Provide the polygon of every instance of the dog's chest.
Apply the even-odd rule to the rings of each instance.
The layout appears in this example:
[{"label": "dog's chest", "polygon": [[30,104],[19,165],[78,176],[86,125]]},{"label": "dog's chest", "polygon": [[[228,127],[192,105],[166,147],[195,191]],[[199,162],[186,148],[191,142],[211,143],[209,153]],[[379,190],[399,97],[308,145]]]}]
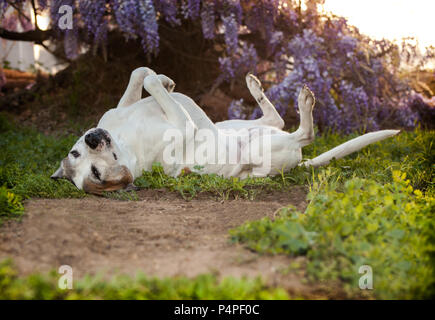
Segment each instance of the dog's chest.
[{"label": "dog's chest", "polygon": [[143,170],[150,170],[154,161],[158,161],[166,143],[162,138],[164,133],[170,126],[161,111],[152,104],[136,104],[126,108],[118,108],[110,110],[104,114],[99,123],[98,127],[108,130],[127,155],[131,170],[135,177],[141,174]]}]

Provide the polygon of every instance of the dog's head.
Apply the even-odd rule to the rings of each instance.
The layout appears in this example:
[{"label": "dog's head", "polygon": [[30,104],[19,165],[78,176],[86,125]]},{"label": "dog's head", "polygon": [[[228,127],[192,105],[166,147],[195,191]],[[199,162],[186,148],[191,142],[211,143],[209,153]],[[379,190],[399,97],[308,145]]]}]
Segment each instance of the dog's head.
[{"label": "dog's head", "polygon": [[130,190],[134,188],[132,174],[126,166],[119,163],[120,150],[110,135],[108,131],[100,128],[94,128],[87,131],[76,143],[72,148],[68,155],[61,161],[61,165],[51,178],[56,179],[64,178],[70,181],[78,188],[90,193],[101,194],[105,191],[113,191],[123,189]]}]

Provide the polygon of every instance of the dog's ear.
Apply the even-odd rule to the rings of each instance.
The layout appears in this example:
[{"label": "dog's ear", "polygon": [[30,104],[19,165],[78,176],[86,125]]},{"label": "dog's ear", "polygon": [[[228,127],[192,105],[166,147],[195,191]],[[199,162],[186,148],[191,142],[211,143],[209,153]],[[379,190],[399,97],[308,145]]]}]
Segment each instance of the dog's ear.
[{"label": "dog's ear", "polygon": [[105,177],[105,180],[98,182],[93,181],[88,177],[84,179],[83,186],[83,191],[94,194],[101,195],[106,191],[112,191],[123,190],[128,191],[135,190],[136,186],[134,186],[133,181],[133,177],[130,172],[126,166],[119,166],[110,170],[110,174]]},{"label": "dog's ear", "polygon": [[56,171],[50,178],[55,180],[60,179],[65,177],[64,172],[61,166],[60,166]]}]

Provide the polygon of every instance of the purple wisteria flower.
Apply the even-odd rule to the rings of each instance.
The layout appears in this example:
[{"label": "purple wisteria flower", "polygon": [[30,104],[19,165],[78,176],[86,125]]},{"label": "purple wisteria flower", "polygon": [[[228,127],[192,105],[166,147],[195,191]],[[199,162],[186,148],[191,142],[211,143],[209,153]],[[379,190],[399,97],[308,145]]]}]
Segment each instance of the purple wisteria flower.
[{"label": "purple wisteria flower", "polygon": [[228,115],[229,119],[241,119],[243,120],[247,118],[246,109],[243,104],[243,99],[238,99],[240,100],[233,100],[230,104],[229,108],[228,109]]},{"label": "purple wisteria flower", "polygon": [[201,14],[201,19],[202,31],[205,39],[211,39],[215,37],[215,10],[213,1],[207,1],[202,4]]},{"label": "purple wisteria flower", "polygon": [[[420,67],[435,60],[435,49],[428,50],[423,54],[419,54],[414,43],[404,40],[400,46],[387,40],[375,40],[363,35],[344,18],[327,16],[319,10],[320,0],[307,0],[305,9],[299,10],[298,1],[266,0],[259,1],[249,0],[106,0],[102,1],[80,0],[36,0],[38,11],[50,11],[51,27],[58,38],[64,40],[65,54],[71,58],[77,57],[81,41],[92,42],[97,45],[105,41],[109,30],[117,29],[127,38],[138,39],[149,58],[157,54],[160,46],[159,24],[168,24],[175,28],[186,25],[201,30],[205,41],[202,47],[214,51],[212,56],[217,57],[221,72],[215,82],[238,80],[242,81],[247,72],[259,72],[259,78],[264,81],[267,95],[282,116],[290,109],[297,108],[297,98],[302,85],[307,84],[316,95],[315,122],[320,130],[328,129],[349,132],[356,130],[374,130],[393,122],[409,128],[428,117],[433,117],[433,111],[428,100],[412,91],[410,83],[398,73],[404,64]],[[10,1],[0,0],[0,13],[2,27],[11,30],[17,29],[18,21],[27,30],[34,27],[15,15],[15,20],[2,17],[10,5]],[[73,30],[67,31],[58,29],[59,9],[63,5],[72,6],[74,14]],[[240,107],[244,103],[236,99],[231,105],[228,113],[230,118],[256,118],[261,116],[261,110],[255,107],[251,113]],[[20,8],[28,1],[16,0],[14,6]],[[85,38],[80,30],[86,30],[89,36]]]},{"label": "purple wisteria flower", "polygon": [[106,18],[105,20],[106,6],[104,1],[83,0],[79,2],[79,10],[88,32],[93,39],[95,43],[105,42],[107,37],[107,29],[108,23]]},{"label": "purple wisteria flower", "polygon": [[115,18],[117,23],[119,27],[125,34],[126,38],[135,37],[135,17],[136,7],[134,2],[129,0],[126,1],[122,0],[113,0],[113,5],[112,3]]},{"label": "purple wisteria flower", "polygon": [[176,2],[172,0],[158,0],[154,1],[155,4],[155,8],[157,12],[164,17],[165,21],[167,21],[170,25],[175,26],[177,26],[181,24],[181,20],[177,17],[178,11],[178,7]]},{"label": "purple wisteria flower", "polygon": [[158,26],[155,8],[152,0],[142,0],[138,2],[138,10],[141,32],[142,39],[141,42],[145,52],[149,53],[153,53],[158,54],[159,39]]},{"label": "purple wisteria flower", "polygon": [[232,13],[227,16],[222,16],[221,18],[223,23],[224,29],[224,36],[225,42],[227,46],[227,51],[228,53],[232,53],[236,51],[238,47],[238,40],[239,26],[237,22],[236,17],[234,13]]},{"label": "purple wisteria flower", "polygon": [[258,56],[256,51],[253,45],[248,45],[247,43],[243,43],[237,50],[237,54],[233,56],[221,57],[219,60],[220,66],[222,73],[221,78],[222,76],[225,80],[229,80],[235,77],[239,76],[243,76],[250,72],[255,72],[256,68],[258,64]]},{"label": "purple wisteria flower", "polygon": [[182,14],[185,19],[190,19],[188,18],[194,19],[198,18],[199,14],[200,6],[200,0],[183,0],[181,6],[181,10]]}]

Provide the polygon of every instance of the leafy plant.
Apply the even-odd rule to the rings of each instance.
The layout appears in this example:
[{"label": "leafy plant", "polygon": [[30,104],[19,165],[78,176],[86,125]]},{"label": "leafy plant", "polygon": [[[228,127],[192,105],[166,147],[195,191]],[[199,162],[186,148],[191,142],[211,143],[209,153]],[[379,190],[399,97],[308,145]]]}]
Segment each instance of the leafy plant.
[{"label": "leafy plant", "polygon": [[0,263],[0,299],[108,299],[112,300],[127,299],[289,299],[288,295],[284,290],[271,288],[265,285],[259,278],[252,280],[244,278],[240,279],[229,277],[219,280],[215,275],[209,274],[201,275],[191,279],[185,277],[163,278],[149,278],[141,274],[134,278],[123,275],[116,276],[107,281],[98,276],[87,276],[73,283],[73,290],[63,290],[58,287],[58,281],[59,275],[54,271],[46,275],[36,274],[25,277],[18,277],[11,260],[5,260]]},{"label": "leafy plant", "polygon": [[2,186],[0,189],[0,226],[3,218],[15,218],[21,216],[24,210],[21,202],[21,198],[6,188],[6,186]]},{"label": "leafy plant", "polygon": [[434,228],[435,198],[423,195],[419,189],[413,189],[405,174],[393,170],[393,181],[383,185],[372,180],[353,178],[345,182],[339,191],[336,185],[326,183],[318,186],[321,190],[312,190],[308,197],[311,201],[305,213],[300,213],[291,207],[283,208],[276,219],[265,218],[259,221],[250,222],[231,231],[232,239],[260,252],[275,253],[286,253],[292,255],[306,255],[308,259],[306,268],[311,281],[340,281],[350,294],[362,293],[358,290],[358,281],[361,276],[358,271],[362,265],[371,265],[374,276],[374,296],[380,298],[427,298],[434,294],[435,278],[435,267],[433,260],[435,245],[433,238]]}]

